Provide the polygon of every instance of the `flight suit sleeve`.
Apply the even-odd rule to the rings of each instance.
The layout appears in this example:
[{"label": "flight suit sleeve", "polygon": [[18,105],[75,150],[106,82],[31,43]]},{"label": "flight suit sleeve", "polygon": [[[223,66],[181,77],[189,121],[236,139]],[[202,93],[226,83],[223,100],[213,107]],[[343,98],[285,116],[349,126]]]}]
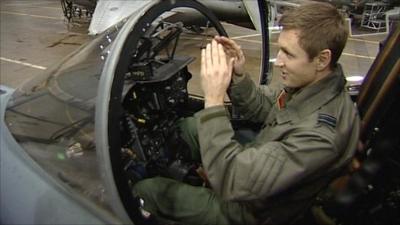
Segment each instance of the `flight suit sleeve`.
[{"label": "flight suit sleeve", "polygon": [[264,122],[275,101],[277,96],[276,91],[268,86],[262,85],[257,87],[251,79],[249,75],[246,74],[242,77],[233,77],[233,80],[229,90],[229,95],[231,99],[232,103],[235,107],[245,119],[254,122]]},{"label": "flight suit sleeve", "polygon": [[221,106],[215,106],[201,111],[196,114],[199,136],[199,140],[203,165],[208,177],[213,190],[227,200],[250,200],[267,197],[284,190],[319,170],[337,158],[338,154],[334,144],[333,137],[325,135],[333,132],[320,129],[329,129],[323,126],[311,128],[300,128],[297,130],[293,130],[289,137],[281,142],[268,142],[250,147],[246,147],[232,139],[233,135],[233,131],[225,108]]}]

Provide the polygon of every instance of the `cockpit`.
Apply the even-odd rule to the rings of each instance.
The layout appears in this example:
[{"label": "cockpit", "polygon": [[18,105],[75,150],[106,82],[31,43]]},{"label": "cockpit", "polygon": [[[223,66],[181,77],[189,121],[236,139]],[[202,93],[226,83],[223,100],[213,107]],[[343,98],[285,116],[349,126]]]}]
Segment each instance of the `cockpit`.
[{"label": "cockpit", "polygon": [[[203,107],[202,92],[198,85],[199,79],[200,51],[214,35],[227,35],[223,25],[209,9],[194,1],[163,1],[149,4],[142,15],[133,15],[125,19],[67,57],[59,64],[27,83],[20,89],[15,91],[6,111],[6,120],[13,135],[21,146],[34,158],[36,162],[50,172],[53,177],[60,180],[75,192],[95,202],[103,210],[107,212],[112,208],[112,213],[125,223],[140,222],[138,207],[139,202],[132,195],[130,189],[133,184],[140,180],[156,176],[165,176],[195,185],[203,185],[204,181],[196,171],[201,165],[188,159],[187,147],[181,137],[176,123],[183,118],[192,115]],[[185,19],[176,15],[182,12],[192,16]],[[261,68],[253,68],[259,75]],[[257,59],[261,65],[262,53]]]}]

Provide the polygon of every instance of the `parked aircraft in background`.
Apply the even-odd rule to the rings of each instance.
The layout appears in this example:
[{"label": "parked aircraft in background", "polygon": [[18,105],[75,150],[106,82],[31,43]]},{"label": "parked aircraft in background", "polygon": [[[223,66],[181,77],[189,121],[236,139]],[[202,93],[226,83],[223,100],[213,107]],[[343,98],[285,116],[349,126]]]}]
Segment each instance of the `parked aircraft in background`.
[{"label": "parked aircraft in background", "polygon": [[[56,65],[15,91],[1,85],[0,99],[1,190],[0,197],[0,223],[6,224],[150,224],[155,221],[145,220],[140,210],[141,202],[132,195],[131,188],[137,181],[155,176],[165,176],[194,185],[202,185],[204,181],[196,172],[198,165],[186,159],[185,147],[174,124],[182,117],[192,115],[203,107],[201,92],[191,87],[191,82],[198,80],[199,66],[199,49],[208,36],[203,34],[186,32],[185,27],[196,25],[196,21],[186,19],[184,12],[196,11],[208,22],[202,27],[208,35],[229,35],[211,9],[196,1],[186,0],[162,0],[150,2],[142,7],[139,13],[135,13],[110,27]],[[400,139],[398,134],[400,106],[400,59],[400,27],[392,31],[375,60],[358,93],[357,103],[363,123],[360,149],[355,161],[353,170],[337,180],[328,188],[322,191],[324,198],[316,198],[316,203],[296,224],[334,223],[347,225],[370,224],[398,224],[400,220],[398,209],[400,205]],[[267,80],[269,60],[268,9],[264,0],[257,0],[253,15],[258,21],[263,43],[259,79],[261,84]],[[232,111],[232,123],[235,129],[258,129],[255,125],[241,119],[227,101],[227,108]],[[184,38],[190,42],[184,46],[180,40]]]},{"label": "parked aircraft in background", "polygon": [[[61,0],[61,3],[65,18],[70,22],[75,22],[79,21],[90,22],[89,31],[90,36],[98,34],[120,22],[131,14],[140,13],[144,6],[152,2],[149,0],[137,0],[133,1],[117,0],[110,1],[108,0]],[[259,24],[257,1],[231,0],[197,0],[211,10],[217,17],[221,21],[255,29],[260,30],[260,22]],[[388,1],[385,3],[390,10],[385,13],[379,13],[379,20],[385,20],[386,25],[380,25],[381,29],[367,30],[358,29],[359,25],[367,23],[362,18],[364,13],[363,11],[365,3],[369,3],[372,1],[340,0],[313,0],[318,1],[327,2],[339,8],[349,19],[349,28],[351,36],[356,36],[380,32],[388,33],[390,25],[390,21],[399,17],[399,2],[393,1]],[[312,0],[271,0],[266,2],[269,14],[267,18],[269,27],[272,31],[278,29],[277,24],[279,16],[285,8],[296,7],[301,4]],[[168,16],[172,22],[175,16],[182,20],[192,20],[190,29],[197,32],[201,32],[200,27],[205,25],[206,22],[200,14],[194,10],[186,9],[190,12],[180,12],[182,9],[172,11]],[[397,8],[391,9],[397,5]]]},{"label": "parked aircraft in background", "polygon": [[72,22],[74,19],[79,18],[85,17],[86,18],[91,18],[96,7],[96,5],[98,0],[61,0],[61,5],[63,12],[64,16],[67,20],[68,22]]},{"label": "parked aircraft in background", "polygon": [[[141,14],[144,7],[152,3],[152,0],[128,1],[120,1],[98,0],[89,29],[89,34],[94,35],[100,33],[116,24],[132,14]],[[211,1],[207,0],[197,0],[209,9],[217,16],[219,20],[254,28],[254,26],[259,28],[260,24],[259,23],[257,1],[227,0],[215,0]],[[201,14],[195,10],[184,8],[172,10],[167,16],[171,22],[176,19],[184,22],[186,21],[193,29],[197,29],[201,26],[206,26],[207,22]]]},{"label": "parked aircraft in background", "polygon": [[[111,1],[107,0],[61,0],[61,4],[64,15],[68,22],[73,22],[78,19],[85,18],[92,23],[89,28],[89,34],[94,35],[100,33],[119,22],[130,15],[136,13],[140,13],[144,6],[150,4],[152,0],[137,0],[133,1],[115,0]],[[215,0],[211,1],[207,0],[198,0],[215,13],[220,20],[241,24],[241,26],[259,26],[259,18],[251,18],[251,16],[255,16],[258,14],[253,10],[257,10],[256,1],[228,0]],[[186,9],[191,12],[181,12],[185,14],[187,20],[191,20],[196,21],[196,23],[192,23],[193,29],[198,29],[198,27],[204,23],[203,17],[194,10]],[[179,12],[174,12],[174,14],[179,13]]]}]

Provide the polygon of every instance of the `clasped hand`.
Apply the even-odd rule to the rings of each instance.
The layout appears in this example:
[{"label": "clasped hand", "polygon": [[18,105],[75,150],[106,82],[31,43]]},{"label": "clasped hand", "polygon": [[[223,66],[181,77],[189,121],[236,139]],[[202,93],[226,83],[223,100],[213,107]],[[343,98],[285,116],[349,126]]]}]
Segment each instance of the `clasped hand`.
[{"label": "clasped hand", "polygon": [[237,74],[242,74],[244,62],[245,61],[242,50],[240,48],[235,42],[225,37],[220,37],[218,36],[213,39],[211,43],[207,44],[206,48],[201,51],[201,83],[205,96],[205,108],[218,105],[223,105],[224,101],[224,97],[231,81],[232,73],[233,71]]}]

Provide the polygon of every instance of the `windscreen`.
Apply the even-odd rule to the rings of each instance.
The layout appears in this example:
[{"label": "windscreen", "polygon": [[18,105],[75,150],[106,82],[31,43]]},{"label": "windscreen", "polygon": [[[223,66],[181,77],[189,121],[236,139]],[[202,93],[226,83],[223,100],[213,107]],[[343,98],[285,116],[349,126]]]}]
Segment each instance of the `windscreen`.
[{"label": "windscreen", "polygon": [[58,65],[44,74],[38,76],[28,82],[14,93],[12,98],[7,107],[5,117],[8,127],[16,140],[29,155],[48,173],[74,191],[87,197],[104,209],[108,209],[104,190],[98,170],[94,140],[94,121],[95,101],[101,73],[110,43],[117,32],[111,32],[100,36],[85,45],[67,57]]}]

